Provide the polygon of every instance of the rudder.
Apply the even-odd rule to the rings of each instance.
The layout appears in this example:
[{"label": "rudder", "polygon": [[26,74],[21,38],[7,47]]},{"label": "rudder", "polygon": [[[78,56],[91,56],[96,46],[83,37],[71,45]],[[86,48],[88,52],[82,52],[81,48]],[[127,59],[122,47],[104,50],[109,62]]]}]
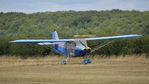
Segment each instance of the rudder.
[{"label": "rudder", "polygon": [[58,35],[56,31],[52,32],[52,39],[54,39],[58,40],[59,39]]}]

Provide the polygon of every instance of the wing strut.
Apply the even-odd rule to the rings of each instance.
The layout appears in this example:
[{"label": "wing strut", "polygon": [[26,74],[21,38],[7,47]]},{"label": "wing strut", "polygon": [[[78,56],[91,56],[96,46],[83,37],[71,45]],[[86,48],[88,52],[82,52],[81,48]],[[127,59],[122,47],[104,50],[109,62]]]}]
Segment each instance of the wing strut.
[{"label": "wing strut", "polygon": [[103,43],[97,46],[91,50],[91,53],[107,45],[113,42],[114,41],[110,41]]}]

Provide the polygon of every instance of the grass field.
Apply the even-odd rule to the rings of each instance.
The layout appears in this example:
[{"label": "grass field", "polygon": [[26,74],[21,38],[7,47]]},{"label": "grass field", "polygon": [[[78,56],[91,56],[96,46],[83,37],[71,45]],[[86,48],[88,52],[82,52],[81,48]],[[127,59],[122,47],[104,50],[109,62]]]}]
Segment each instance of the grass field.
[{"label": "grass field", "polygon": [[82,60],[82,58],[75,58],[67,65],[61,65],[59,62],[64,58],[60,57],[54,57],[34,58],[22,59],[14,57],[0,57],[0,84],[149,84],[149,59],[145,59],[145,57],[141,56],[142,57],[131,56],[128,56],[124,57],[120,57],[104,58],[96,57],[92,59],[94,63],[86,65],[81,64]]}]

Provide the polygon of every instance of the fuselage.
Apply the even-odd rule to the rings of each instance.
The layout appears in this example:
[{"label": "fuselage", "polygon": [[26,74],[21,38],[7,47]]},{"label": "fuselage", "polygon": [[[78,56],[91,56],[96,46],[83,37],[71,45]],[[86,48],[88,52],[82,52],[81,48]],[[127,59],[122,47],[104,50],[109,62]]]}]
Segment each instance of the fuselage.
[{"label": "fuselage", "polygon": [[[63,43],[54,45],[53,47],[55,51],[66,56],[70,55],[71,56],[84,56],[86,53],[85,49],[84,51],[85,47],[83,46],[77,46],[75,42],[73,43]],[[64,44],[64,46],[60,46],[63,44]]]}]

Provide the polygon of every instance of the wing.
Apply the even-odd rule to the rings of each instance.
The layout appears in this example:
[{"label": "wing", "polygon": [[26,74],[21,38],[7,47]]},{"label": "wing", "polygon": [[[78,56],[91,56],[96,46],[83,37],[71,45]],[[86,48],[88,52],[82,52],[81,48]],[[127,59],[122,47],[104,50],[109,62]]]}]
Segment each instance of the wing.
[{"label": "wing", "polygon": [[10,43],[50,43],[61,42],[65,42],[74,41],[74,39],[58,39],[60,40],[52,39],[43,39],[45,40],[41,39],[40,40],[28,39],[24,39],[22,40],[18,40],[10,41]]},{"label": "wing", "polygon": [[110,40],[115,39],[128,38],[133,38],[142,36],[143,35],[135,34],[129,34],[131,35],[126,35],[114,36],[101,37],[89,38],[85,38],[85,40]]},{"label": "wing", "polygon": [[[10,43],[31,43],[35,44],[33,43],[41,44],[39,43],[43,44],[42,43],[48,44],[58,42],[66,42],[75,41],[75,39],[58,39],[60,40],[52,39],[43,39],[45,40],[41,39],[39,40],[29,39],[26,39],[22,40],[18,40],[10,41]],[[134,34],[130,34],[132,35],[127,35],[113,36],[102,37],[88,38],[83,38],[83,40],[110,40],[115,39],[126,38],[130,38],[139,37],[143,35]]]}]

